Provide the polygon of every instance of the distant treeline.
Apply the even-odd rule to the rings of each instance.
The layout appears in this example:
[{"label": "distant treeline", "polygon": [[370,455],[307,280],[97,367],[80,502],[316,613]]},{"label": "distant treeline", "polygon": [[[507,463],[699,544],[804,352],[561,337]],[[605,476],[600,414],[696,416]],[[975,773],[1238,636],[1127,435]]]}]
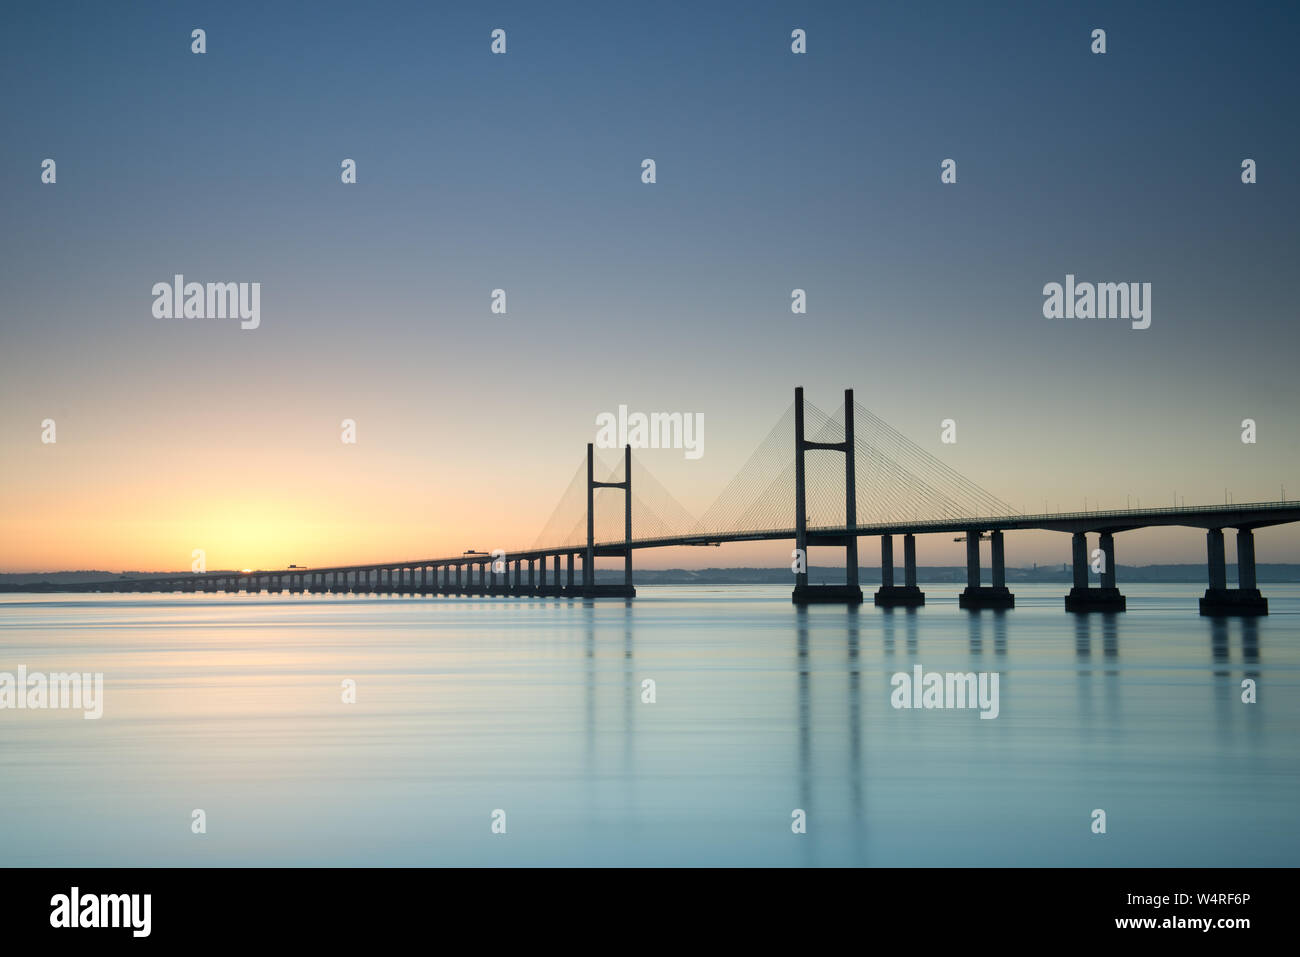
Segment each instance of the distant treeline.
[{"label": "distant treeline", "polygon": [[[768,568],[733,568],[681,569],[634,569],[634,582],[639,585],[720,584],[789,584],[793,576],[788,567]],[[148,573],[138,572],[116,573],[104,571],[87,570],[50,573],[0,573],[0,590],[13,591],[24,585],[49,585],[180,576],[185,572]],[[1170,564],[1139,566],[1117,566],[1117,582],[1176,583],[1206,583],[1208,575],[1205,564]],[[1006,582],[1071,583],[1073,573],[1068,565],[1044,565],[1031,568],[1006,568]],[[967,579],[965,566],[917,566],[918,583],[964,583]],[[1300,563],[1257,564],[1257,581],[1262,582],[1300,582]],[[809,566],[810,582],[843,582],[843,566]],[[880,584],[881,579],[879,567],[860,567],[859,575],[862,585]],[[623,581],[622,569],[597,569],[597,581],[614,583]],[[1228,565],[1229,583],[1236,582],[1236,565]],[[902,566],[895,568],[895,584],[902,584]],[[985,581],[989,580],[990,570],[986,567],[981,570]]]}]

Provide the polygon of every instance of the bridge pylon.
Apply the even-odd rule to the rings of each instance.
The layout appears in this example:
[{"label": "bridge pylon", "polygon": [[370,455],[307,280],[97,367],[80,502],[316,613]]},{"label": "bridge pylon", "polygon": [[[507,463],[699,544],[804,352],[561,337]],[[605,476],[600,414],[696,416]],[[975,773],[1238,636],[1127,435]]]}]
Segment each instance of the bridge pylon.
[{"label": "bridge pylon", "polygon": [[[587,539],[584,553],[582,598],[608,597],[635,598],[632,574],[632,509],[631,486],[631,448],[629,443],[625,448],[623,482],[608,482],[596,481],[594,477],[594,443],[587,443]],[[596,547],[594,539],[594,491],[598,488],[619,488],[625,491],[625,541],[623,545]],[[609,584],[597,585],[595,581],[595,559],[599,556],[624,556],[624,583],[620,585]]]},{"label": "bridge pylon", "polygon": [[[830,603],[859,604],[864,600],[858,577],[854,425],[853,389],[845,389],[844,441],[838,443],[810,441],[805,438],[803,387],[795,387],[796,548],[803,560],[801,572],[797,572],[792,600],[795,604]],[[846,534],[809,532],[807,526],[805,468],[805,452],[809,449],[839,451],[845,454],[845,516]],[[844,585],[809,585],[807,572],[809,546],[842,546],[846,549],[846,580]]]}]

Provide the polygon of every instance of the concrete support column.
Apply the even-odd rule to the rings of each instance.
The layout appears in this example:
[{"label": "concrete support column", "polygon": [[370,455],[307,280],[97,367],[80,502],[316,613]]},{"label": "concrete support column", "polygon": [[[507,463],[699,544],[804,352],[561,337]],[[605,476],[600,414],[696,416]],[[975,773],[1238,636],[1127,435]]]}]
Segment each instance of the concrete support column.
[{"label": "concrete support column", "polygon": [[1073,587],[1080,590],[1085,590],[1089,587],[1088,578],[1087,545],[1086,534],[1082,532],[1074,532],[1072,536],[1072,553]]},{"label": "concrete support column", "polygon": [[1207,533],[1207,539],[1209,586],[1210,590],[1226,590],[1226,568],[1223,529],[1210,529]]},{"label": "concrete support column", "polygon": [[883,588],[892,588],[894,584],[893,544],[892,535],[881,535],[881,580]]},{"label": "concrete support column", "polygon": [[992,587],[997,588],[1005,587],[1004,537],[1002,530],[993,530],[991,534],[991,559]]},{"label": "concrete support column", "polygon": [[980,554],[979,550],[980,534],[979,530],[968,530],[966,534],[966,551],[968,588],[980,588]]},{"label": "concrete support column", "polygon": [[528,559],[528,585],[530,589],[535,587],[535,573],[536,559]]},{"label": "concrete support column", "polygon": [[1237,530],[1237,558],[1239,587],[1242,591],[1257,589],[1255,550],[1253,536],[1253,530],[1249,528],[1242,528]]},{"label": "concrete support column", "polygon": [[567,554],[567,585],[571,590],[575,584],[575,555],[572,551]]},{"label": "concrete support column", "polygon": [[562,588],[561,565],[561,556],[557,553],[554,557],[554,570],[553,585],[558,595]]},{"label": "concrete support column", "polygon": [[1100,536],[1100,549],[1103,555],[1104,566],[1101,575],[1101,587],[1105,589],[1116,589],[1116,573],[1114,551],[1114,543],[1113,532],[1102,532]]},{"label": "concrete support column", "polygon": [[904,536],[904,542],[905,586],[910,588],[916,586],[916,565],[915,536],[910,533]]}]

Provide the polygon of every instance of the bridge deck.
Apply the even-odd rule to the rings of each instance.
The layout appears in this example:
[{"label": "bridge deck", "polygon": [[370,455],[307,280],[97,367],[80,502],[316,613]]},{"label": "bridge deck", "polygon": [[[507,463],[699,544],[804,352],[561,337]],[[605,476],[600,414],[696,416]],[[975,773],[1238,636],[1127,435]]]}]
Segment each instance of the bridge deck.
[{"label": "bridge deck", "polygon": [[[1179,526],[1205,528],[1255,528],[1300,521],[1300,501],[1052,513],[953,517],[857,525],[852,531],[846,526],[809,527],[810,537],[906,535],[1003,530],[1045,530],[1063,532],[1115,532],[1153,526]],[[795,539],[794,527],[718,532],[703,531],[664,537],[634,538],[630,544],[633,549],[707,545],[735,542]],[[449,555],[419,559],[283,569],[255,569],[250,574],[298,575],[339,574],[397,568],[467,565],[491,561],[490,556]],[[94,589],[97,585],[123,587],[135,582],[156,585],[174,581],[194,582],[243,574],[229,570],[145,579],[116,579],[98,583],[78,583],[74,590]],[[506,552],[505,561],[526,561],[571,554],[583,554],[584,544],[567,544]],[[606,554],[625,549],[624,540],[598,541],[595,548]]]}]

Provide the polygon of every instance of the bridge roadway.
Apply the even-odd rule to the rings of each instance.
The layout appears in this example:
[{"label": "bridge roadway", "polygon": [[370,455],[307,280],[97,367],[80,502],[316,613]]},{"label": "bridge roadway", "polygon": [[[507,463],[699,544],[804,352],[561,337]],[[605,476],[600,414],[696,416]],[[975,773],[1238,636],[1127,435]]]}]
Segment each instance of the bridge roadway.
[{"label": "bridge roadway", "polygon": [[[915,582],[915,535],[957,533],[966,535],[968,584],[959,604],[967,608],[1014,608],[1014,598],[1005,586],[1003,532],[1021,530],[1047,530],[1071,534],[1075,585],[1065,600],[1067,611],[1123,611],[1126,603],[1115,584],[1114,534],[1155,525],[1206,528],[1209,588],[1201,602],[1202,614],[1267,615],[1267,603],[1256,587],[1253,529],[1300,521],[1300,501],[930,519],[844,526],[806,526],[807,546],[840,545],[861,537],[881,538],[882,587],[875,595],[876,605],[921,605],[925,601]],[[538,548],[496,554],[474,553],[404,561],[238,572],[229,571],[106,581],[40,588],[45,591],[96,591],[277,592],[589,597],[634,597],[632,585],[596,585],[586,574],[588,563],[599,557],[624,557],[630,573],[630,554],[635,549],[712,545],[733,542],[797,539],[797,530],[793,527],[730,532],[704,532],[665,537],[637,538]],[[1237,529],[1239,587],[1227,588],[1223,528]],[[904,535],[904,585],[894,585],[893,537]],[[991,540],[991,587],[981,583],[979,541]],[[1101,587],[1089,587],[1089,565],[1100,565]],[[1088,553],[1086,535],[1099,534],[1099,550]],[[826,601],[853,601],[839,592],[829,592]],[[575,581],[575,561],[582,557],[583,581]],[[548,577],[547,561],[553,558],[553,570]]]}]

